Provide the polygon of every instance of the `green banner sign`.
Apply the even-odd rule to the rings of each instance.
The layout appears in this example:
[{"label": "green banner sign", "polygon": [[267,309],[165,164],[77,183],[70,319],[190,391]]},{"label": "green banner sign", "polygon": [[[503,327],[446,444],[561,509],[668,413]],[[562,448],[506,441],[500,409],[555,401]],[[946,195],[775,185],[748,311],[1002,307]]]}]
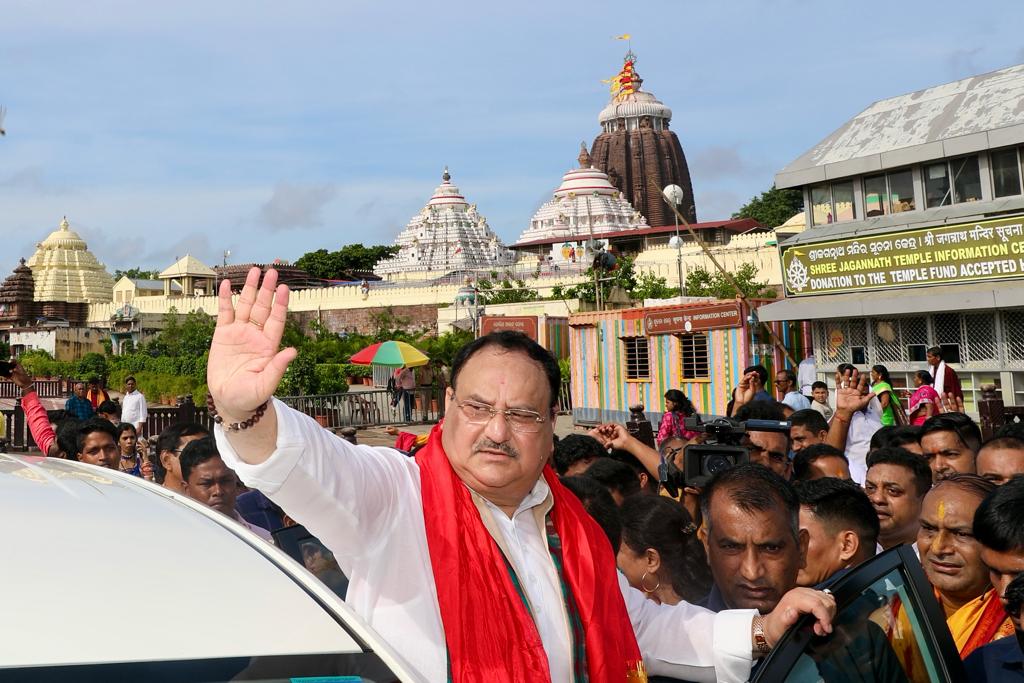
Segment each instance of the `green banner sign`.
[{"label": "green banner sign", "polygon": [[1024,216],[880,234],[864,237],[785,247],[782,252],[782,262],[787,295],[794,297],[900,287],[969,282],[1024,277]]}]

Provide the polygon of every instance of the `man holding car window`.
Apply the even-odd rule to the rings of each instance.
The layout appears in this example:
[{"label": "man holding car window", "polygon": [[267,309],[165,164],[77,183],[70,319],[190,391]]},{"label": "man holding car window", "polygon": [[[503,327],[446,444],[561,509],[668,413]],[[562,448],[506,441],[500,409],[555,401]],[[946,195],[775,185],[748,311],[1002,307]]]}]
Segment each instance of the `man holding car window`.
[{"label": "man holding car window", "polygon": [[746,681],[754,655],[766,652],[803,613],[814,613],[819,633],[828,632],[835,601],[827,594],[800,588],[783,596],[776,610],[762,616],[750,611],[712,613],[685,603],[673,606],[655,605],[618,576],[608,539],[548,466],[553,447],[553,420],[560,374],[551,354],[521,334],[496,333],[471,342],[456,356],[446,397],[446,417],[413,460],[391,449],[350,445],[272,397],[296,350],[279,349],[288,301],[288,287],[276,287],[277,271],[270,270],[259,288],[260,270],[251,269],[236,308],[227,280],[221,286],[218,322],[208,362],[209,405],[218,422],[215,432],[223,459],[250,485],[260,489],[329,546],[351,581],[347,602],[402,653],[412,668],[429,681],[570,681],[585,672],[591,682],[646,681],[644,670],[695,680]]}]

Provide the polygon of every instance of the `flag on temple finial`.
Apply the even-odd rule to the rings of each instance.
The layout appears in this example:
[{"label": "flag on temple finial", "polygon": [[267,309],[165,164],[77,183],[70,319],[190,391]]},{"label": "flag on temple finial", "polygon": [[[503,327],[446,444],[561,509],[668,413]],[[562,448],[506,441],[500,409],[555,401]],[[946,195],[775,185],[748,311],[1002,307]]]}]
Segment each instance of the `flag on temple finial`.
[{"label": "flag on temple finial", "polygon": [[610,89],[613,99],[617,101],[622,101],[628,96],[633,95],[639,88],[641,81],[635,71],[636,56],[630,49],[625,56],[623,66],[619,73],[610,80]]}]

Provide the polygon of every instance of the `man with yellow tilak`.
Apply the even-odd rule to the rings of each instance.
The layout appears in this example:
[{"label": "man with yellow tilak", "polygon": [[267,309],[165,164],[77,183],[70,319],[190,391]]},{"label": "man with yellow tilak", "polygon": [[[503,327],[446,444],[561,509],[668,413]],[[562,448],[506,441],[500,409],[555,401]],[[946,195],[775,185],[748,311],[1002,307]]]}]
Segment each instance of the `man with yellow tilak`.
[{"label": "man with yellow tilak", "polygon": [[[1000,597],[990,583],[988,569],[981,560],[981,546],[974,537],[972,529],[975,512],[981,502],[996,486],[990,482],[974,474],[953,474],[937,483],[924,498],[917,544],[924,570],[946,615],[947,623],[961,658],[965,658],[976,649],[990,642],[1014,633],[1014,629],[1000,602]],[[911,680],[920,680],[913,672],[923,673],[923,667],[910,634],[910,627],[905,610],[899,607],[894,611],[895,618],[890,628],[890,639]]]}]

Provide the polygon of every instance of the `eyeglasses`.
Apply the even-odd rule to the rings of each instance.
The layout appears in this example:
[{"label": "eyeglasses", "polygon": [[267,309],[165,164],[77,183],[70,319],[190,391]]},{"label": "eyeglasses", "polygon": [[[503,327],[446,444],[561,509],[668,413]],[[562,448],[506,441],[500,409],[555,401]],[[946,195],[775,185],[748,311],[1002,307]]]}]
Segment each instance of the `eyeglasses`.
[{"label": "eyeglasses", "polygon": [[521,433],[535,433],[540,430],[540,425],[546,422],[546,418],[534,411],[522,409],[513,409],[499,410],[489,405],[468,401],[461,401],[453,397],[454,401],[469,424],[487,424],[496,415],[501,414],[512,430]]}]

